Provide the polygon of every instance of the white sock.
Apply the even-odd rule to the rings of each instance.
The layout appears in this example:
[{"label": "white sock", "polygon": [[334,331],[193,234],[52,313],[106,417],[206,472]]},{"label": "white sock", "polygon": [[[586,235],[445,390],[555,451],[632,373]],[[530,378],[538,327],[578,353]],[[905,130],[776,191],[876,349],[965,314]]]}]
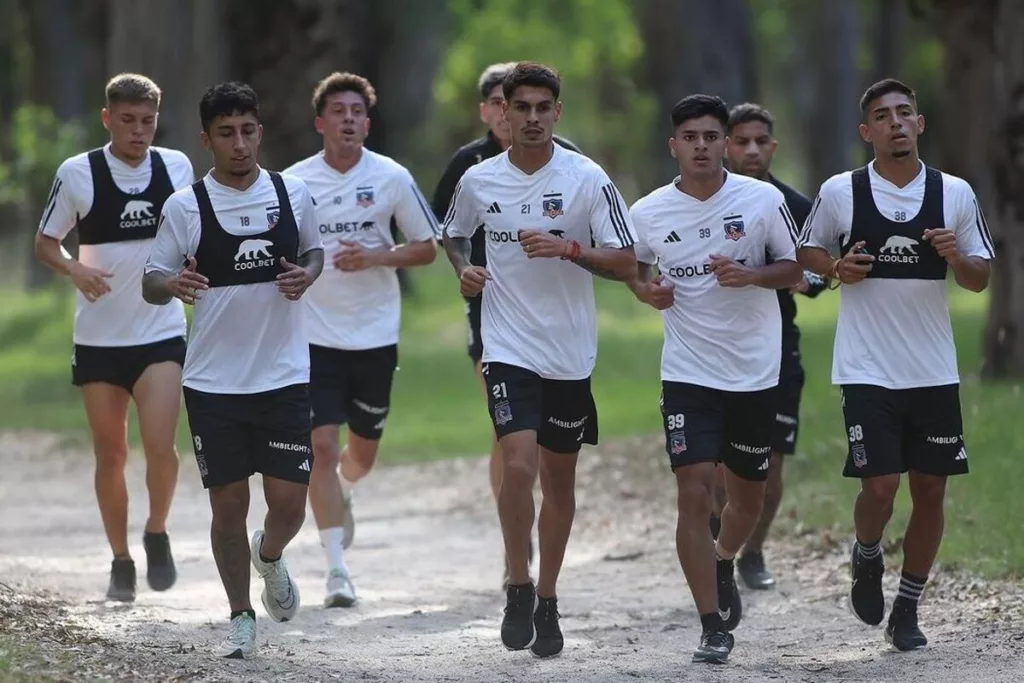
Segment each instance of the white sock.
[{"label": "white sock", "polygon": [[343,527],[334,527],[320,530],[321,543],[327,557],[328,569],[329,572],[338,570],[348,574],[348,569],[345,563],[343,543],[345,534]]}]

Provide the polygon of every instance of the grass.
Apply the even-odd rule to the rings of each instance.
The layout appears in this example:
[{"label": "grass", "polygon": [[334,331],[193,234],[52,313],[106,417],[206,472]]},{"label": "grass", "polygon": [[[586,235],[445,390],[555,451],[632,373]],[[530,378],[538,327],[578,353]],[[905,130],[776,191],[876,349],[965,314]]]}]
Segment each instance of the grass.
[{"label": "grass", "polygon": [[[939,560],[996,575],[1024,574],[1024,536],[1006,532],[1008,523],[1024,515],[1024,499],[1016,494],[1019,454],[1024,453],[1020,383],[981,384],[976,377],[987,298],[956,290],[950,297],[963,380],[962,393],[967,447],[973,473],[950,481],[946,535]],[[400,362],[393,393],[393,406],[381,452],[382,461],[392,463],[485,453],[489,445],[490,425],[481,391],[465,352],[466,336],[463,305],[450,270],[443,259],[415,275],[416,295],[405,302]],[[83,435],[84,419],[77,392],[69,385],[72,300],[67,286],[30,295],[7,291],[0,317],[0,384],[4,387],[0,415],[0,428],[31,427]],[[830,385],[830,369],[837,296],[829,292],[814,300],[801,298],[799,320],[803,333],[803,356],[808,375],[803,403],[799,454],[788,462],[785,510],[805,525],[849,531],[857,483],[840,477],[846,446],[837,390]],[[594,383],[602,440],[661,431],[658,408],[661,323],[658,313],[636,303],[622,285],[598,282],[600,349]],[[908,515],[908,495],[902,490],[890,535],[900,535]],[[182,418],[179,441],[183,453],[191,453],[186,424]]]}]

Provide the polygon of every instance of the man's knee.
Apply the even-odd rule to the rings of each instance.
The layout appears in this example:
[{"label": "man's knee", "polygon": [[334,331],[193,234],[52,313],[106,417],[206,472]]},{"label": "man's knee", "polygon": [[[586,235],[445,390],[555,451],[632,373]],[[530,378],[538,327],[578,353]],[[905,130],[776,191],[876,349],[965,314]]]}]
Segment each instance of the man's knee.
[{"label": "man's knee", "polygon": [[98,468],[105,470],[118,469],[122,470],[126,467],[128,449],[126,444],[123,440],[115,438],[95,437],[93,441],[94,449]]},{"label": "man's knee", "polygon": [[248,480],[211,488],[209,494],[210,498],[213,526],[219,528],[230,528],[240,526],[245,527],[249,504],[249,497]]},{"label": "man's knee", "polygon": [[314,456],[313,467],[317,469],[334,469],[339,465],[340,449],[337,427],[329,426],[314,428],[311,433],[311,445]]},{"label": "man's knee", "polygon": [[677,499],[679,517],[696,518],[704,519],[711,514],[715,483],[713,470],[706,472],[706,466],[702,464],[681,467],[676,471],[677,487]]},{"label": "man's knee", "polygon": [[777,504],[781,499],[783,491],[783,478],[782,474],[783,470],[784,456],[777,454],[773,454],[768,477],[766,481],[764,499],[766,506],[769,502]]},{"label": "man's knee", "polygon": [[918,508],[922,507],[941,508],[944,502],[947,478],[942,476],[928,475],[920,475],[916,473],[910,473],[910,489],[913,505]]},{"label": "man's knee", "polygon": [[892,505],[898,491],[900,475],[896,474],[869,478],[862,481],[862,494],[869,498],[873,505],[877,505],[879,509],[884,509]]}]

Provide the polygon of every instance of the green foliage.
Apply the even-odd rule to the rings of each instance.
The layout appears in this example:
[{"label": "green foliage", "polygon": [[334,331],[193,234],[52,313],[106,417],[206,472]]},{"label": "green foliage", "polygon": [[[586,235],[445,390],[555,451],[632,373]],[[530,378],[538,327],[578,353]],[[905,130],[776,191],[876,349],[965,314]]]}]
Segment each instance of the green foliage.
[{"label": "green foliage", "polygon": [[79,152],[84,138],[84,131],[79,124],[59,121],[50,108],[31,104],[23,104],[15,110],[8,134],[14,160],[10,162],[0,158],[0,207],[26,203],[41,204],[53,180],[53,176],[58,166],[67,158]]},{"label": "green foliage", "polygon": [[452,41],[434,85],[435,104],[427,128],[432,132],[420,153],[421,165],[431,164],[430,170],[420,174],[429,188],[440,174],[439,159],[447,160],[457,147],[486,132],[476,114],[479,98],[476,86],[480,72],[491,63],[534,59],[556,68],[563,78],[563,116],[555,131],[575,141],[587,154],[600,159],[628,186],[622,190],[629,197],[628,185],[644,162],[646,150],[638,149],[635,141],[647,139],[634,131],[651,123],[653,99],[633,86],[631,74],[643,52],[642,41],[632,16],[632,4],[627,0],[567,0],[555,4],[544,0],[449,0],[455,26]]}]

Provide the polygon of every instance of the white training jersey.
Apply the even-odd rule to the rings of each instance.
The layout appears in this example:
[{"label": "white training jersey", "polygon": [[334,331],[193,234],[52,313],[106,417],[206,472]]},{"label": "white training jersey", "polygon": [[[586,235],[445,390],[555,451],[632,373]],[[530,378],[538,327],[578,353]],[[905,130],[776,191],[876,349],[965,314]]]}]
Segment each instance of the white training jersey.
[{"label": "white training jersey", "polygon": [[726,173],[723,187],[704,202],[680,191],[674,182],[657,189],[636,202],[630,210],[637,234],[636,252],[639,263],[657,264],[665,282],[673,286],[674,304],[663,312],[664,341],[661,363],[661,380],[692,384],[725,391],[758,391],[778,385],[781,361],[782,319],[776,291],[756,286],[737,288],[721,286],[711,270],[711,255],[725,256],[754,269],[775,261],[796,261],[797,227],[786,204],[784,195],[770,183],[733,173]]},{"label": "white training jersey", "polygon": [[408,242],[435,241],[441,237],[436,219],[408,170],[390,158],[364,149],[357,164],[344,174],[327,165],[322,152],[297,163],[283,172],[300,178],[307,184],[315,202],[316,221],[325,249],[325,265],[323,273],[304,296],[308,336],[311,344],[354,351],[398,344],[401,316],[401,297],[396,268],[376,267],[356,272],[346,272],[333,267],[333,257],[343,247],[342,241],[358,244],[367,249],[389,249],[396,246],[390,229],[393,218]]},{"label": "white training jersey", "polygon": [[[917,216],[925,210],[926,167],[903,189],[882,178],[874,169],[874,161],[866,168],[873,205],[857,209],[865,214],[875,209],[889,223],[890,235],[867,241],[867,250],[877,258],[873,273],[861,283],[840,286],[840,305],[833,354],[832,379],[834,384],[870,384],[892,389],[902,389],[953,384],[960,382],[948,306],[944,262],[939,267],[939,277],[922,277],[918,270],[926,260],[940,260],[932,246],[922,238],[924,228],[947,228],[955,231],[961,254],[993,260],[992,242],[981,208],[969,183],[957,177],[933,171],[935,178],[941,177],[941,202],[933,200],[945,224],[921,224]],[[840,248],[852,244],[854,206],[853,171],[833,176],[822,185],[800,238],[799,247],[819,247],[838,257]],[[907,236],[898,235],[900,224],[918,221]]]},{"label": "white training jersey", "polygon": [[584,268],[559,258],[529,258],[520,246],[518,234],[524,230],[544,230],[587,247],[630,248],[635,240],[632,224],[620,194],[603,169],[587,157],[555,145],[550,163],[528,175],[511,163],[507,152],[470,167],[462,177],[445,220],[445,229],[450,237],[470,238],[478,228],[486,232],[487,269],[492,277],[483,288],[481,331],[484,349],[482,362],[500,362],[528,369],[547,379],[576,380],[589,377],[596,363],[597,338],[593,276]]},{"label": "white training jersey", "polygon": [[[229,394],[251,394],[309,382],[309,352],[301,300],[291,301],[278,291],[276,283],[271,281],[254,284],[210,287],[195,304],[193,320],[183,375],[183,386],[203,392]],[[276,191],[268,172],[262,168],[258,179],[244,192],[221,184],[208,174],[202,179],[220,225],[229,235],[242,236],[263,234],[279,220],[280,208]],[[160,226],[145,272],[179,273],[183,263],[199,248],[202,227],[197,199],[192,187],[173,193],[164,206]],[[298,255],[322,247],[311,196],[304,182],[292,176],[282,176],[298,230]]]},{"label": "white training jersey", "polygon": [[[106,347],[121,347],[145,344],[186,335],[186,319],[183,304],[176,300],[166,306],[154,306],[144,301],[141,294],[141,276],[152,245],[152,239],[80,245],[78,259],[83,265],[113,273],[107,281],[110,291],[91,304],[80,291],[76,291],[73,339],[75,344]],[[75,226],[78,220],[87,216],[93,207],[94,193],[92,173],[87,152],[68,158],[58,168],[38,230],[45,236],[62,241]],[[135,168],[114,157],[108,143],[102,150],[115,185],[125,194],[136,195],[146,191],[152,176],[151,155]],[[187,156],[180,151],[159,147],[152,147],[162,158],[174,190],[189,186],[194,180],[193,168]],[[153,214],[145,217],[157,219]]]}]

